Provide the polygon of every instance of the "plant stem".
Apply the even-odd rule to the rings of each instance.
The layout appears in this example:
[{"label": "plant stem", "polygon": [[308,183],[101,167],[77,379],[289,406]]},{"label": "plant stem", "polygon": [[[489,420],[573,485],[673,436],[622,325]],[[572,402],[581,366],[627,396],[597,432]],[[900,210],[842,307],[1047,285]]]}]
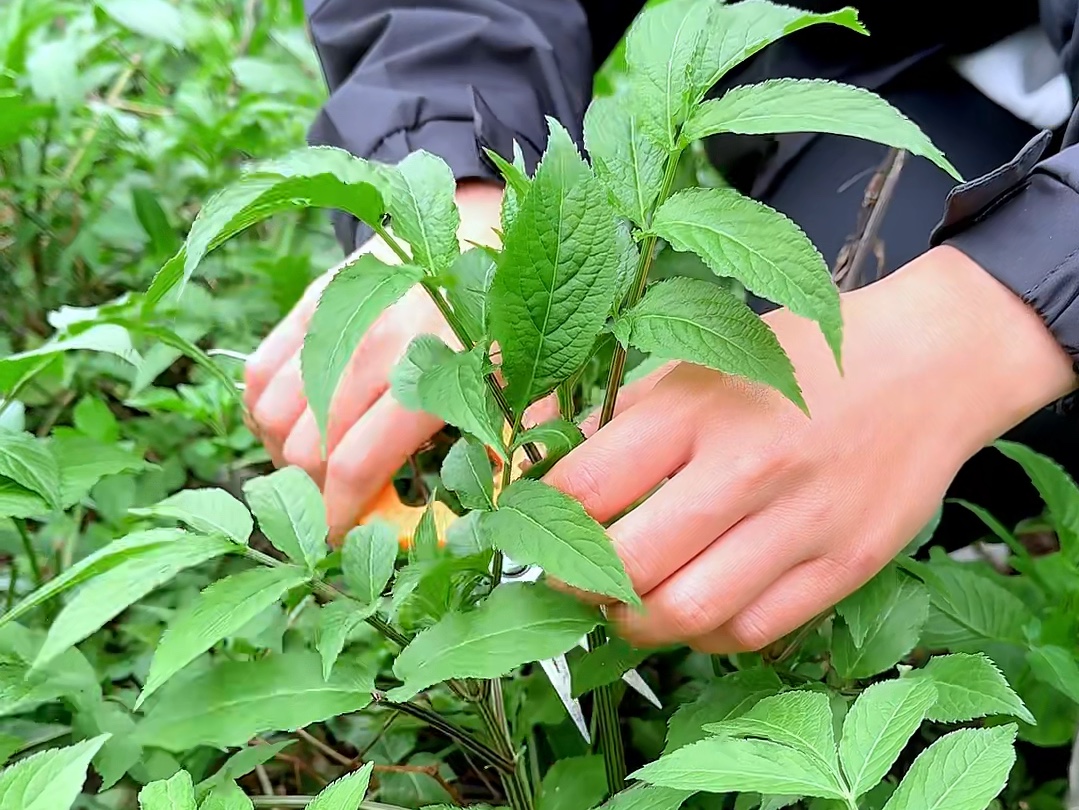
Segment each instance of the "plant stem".
[{"label": "plant stem", "polygon": [[[306,808],[315,800],[316,796],[275,797],[250,797],[253,806],[257,808]],[[359,806],[359,810],[406,810],[400,806],[371,801],[364,801]]]},{"label": "plant stem", "polygon": [[[627,776],[627,770],[617,702],[612,685],[608,684],[595,690],[593,694],[593,716],[596,721],[596,746],[603,755],[609,793],[614,794],[623,787]],[[595,650],[608,642],[606,630],[601,626],[596,628],[588,634],[589,650]]]},{"label": "plant stem", "polygon": [[28,558],[34,583],[36,587],[41,587],[44,583],[44,577],[25,520],[16,518],[12,521],[21,540],[23,547]]},{"label": "plant stem", "polygon": [[480,713],[496,749],[514,765],[511,771],[502,773],[502,784],[512,810],[532,810],[534,801],[527,777],[525,758],[516,756],[505,712],[501,680],[493,679],[488,682],[488,694],[478,704]]},{"label": "plant stem", "polygon": [[434,729],[440,732],[477,757],[503,774],[513,774],[516,766],[511,757],[507,757],[503,752],[494,748],[478,739],[466,730],[445,719],[432,710],[413,702],[398,703],[382,700],[382,704],[390,707],[397,711],[422,720]]},{"label": "plant stem", "polygon": [[[475,345],[464,326],[435,285],[430,284],[425,281],[423,287],[450,327],[457,339],[466,350],[471,350]],[[493,373],[486,376],[487,383],[506,421],[511,425],[515,424],[515,417],[500,385]],[[398,242],[382,225],[372,226],[376,235],[380,237],[403,263],[411,263],[412,259]],[[524,448],[529,460],[535,464],[542,458],[534,443],[526,443]]]}]

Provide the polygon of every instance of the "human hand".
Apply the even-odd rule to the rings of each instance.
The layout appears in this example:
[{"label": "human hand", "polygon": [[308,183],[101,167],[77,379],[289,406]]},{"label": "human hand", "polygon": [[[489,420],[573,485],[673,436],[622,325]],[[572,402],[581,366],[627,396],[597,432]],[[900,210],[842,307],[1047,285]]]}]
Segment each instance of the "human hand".
[{"label": "human hand", "polygon": [[[331,405],[327,433],[327,457],[323,458],[318,427],[304,397],[300,366],[300,351],[307,327],[322,291],[334,274],[332,270],[312,283],[296,306],[259,346],[246,365],[245,401],[258,433],[276,466],[293,465],[303,468],[323,489],[332,539],[344,534],[391,479],[396,470],[444,425],[435,416],[403,408],[389,392],[388,375],[415,335],[435,334],[457,348],[452,332],[422,287],[415,287],[381,315],[362,340],[342,378]],[[502,189],[490,183],[467,183],[458,187],[457,200],[461,215],[460,240],[464,243],[496,244]],[[398,260],[383,242],[375,237],[356,252],[371,253],[389,264]]]},{"label": "human hand", "polygon": [[593,517],[604,524],[659,486],[644,502],[611,525],[609,533],[644,606],[612,605],[608,613],[628,640],[644,648],[680,641],[706,652],[729,653],[761,649],[799,627],[865,583],[915,536],[930,518],[962,463],[988,442],[1076,385],[1071,363],[1034,312],[957,250],[938,247],[885,281],[844,296],[845,350],[842,376],[815,325],[782,310],[766,317],[791,357],[813,417],[809,418],[773,390],[695,366],[680,363],[650,390],[638,390],[611,421],[549,472],[546,481],[578,498]]}]

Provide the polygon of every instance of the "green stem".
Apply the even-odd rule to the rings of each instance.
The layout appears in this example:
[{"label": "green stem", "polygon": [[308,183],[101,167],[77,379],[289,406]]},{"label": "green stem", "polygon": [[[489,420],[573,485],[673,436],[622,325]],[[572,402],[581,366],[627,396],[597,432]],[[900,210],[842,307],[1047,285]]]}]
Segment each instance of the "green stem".
[{"label": "green stem", "polygon": [[40,588],[44,583],[44,578],[37,555],[34,549],[32,539],[28,530],[25,520],[21,519],[12,519],[20,538],[25,552],[29,562],[33,579],[36,587]]},{"label": "green stem", "polygon": [[487,764],[495,768],[502,774],[513,774],[516,766],[513,760],[489,745],[479,740],[469,732],[445,719],[435,712],[413,702],[399,703],[382,700],[383,705],[387,705],[397,711],[424,721],[429,726],[454,741],[464,749],[474,754]]},{"label": "green stem", "polygon": [[[603,755],[609,793],[614,794],[624,787],[627,774],[624,746],[622,739],[617,699],[612,685],[609,684],[595,690],[593,694],[593,716],[596,721],[596,742],[598,750]],[[608,642],[606,630],[601,626],[596,628],[588,634],[589,650],[595,650]]]},{"label": "green stem", "polygon": [[505,712],[501,680],[493,679],[488,682],[488,695],[478,704],[481,716],[486,726],[494,746],[505,757],[514,764],[513,772],[501,774],[503,787],[512,810],[532,810],[534,802],[527,776],[527,763],[525,757],[518,757],[514,749]]},{"label": "green stem", "polygon": [[[436,285],[427,283],[426,278],[423,286],[459,341],[466,350],[471,350],[475,345],[464,326],[440,292]],[[492,372],[487,376],[486,381],[506,421],[512,426],[515,422],[515,417],[500,385]],[[396,239],[381,225],[373,227],[375,234],[380,237],[403,263],[411,263],[412,259]],[[533,443],[526,443],[523,448],[532,464],[540,461],[542,457]]]},{"label": "green stem", "polygon": [[5,613],[10,612],[14,606],[15,602],[17,580],[19,573],[16,559],[12,558],[8,566],[9,580],[6,596],[5,609]]}]

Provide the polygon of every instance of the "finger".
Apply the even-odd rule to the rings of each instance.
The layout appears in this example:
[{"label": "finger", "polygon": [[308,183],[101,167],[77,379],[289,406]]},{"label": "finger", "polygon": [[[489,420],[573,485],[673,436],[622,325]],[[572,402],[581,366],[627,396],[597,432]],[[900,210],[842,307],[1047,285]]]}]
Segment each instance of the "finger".
[{"label": "finger", "polygon": [[855,585],[848,588],[835,581],[835,562],[824,558],[804,562],[787,572],[757,599],[724,624],[710,632],[689,640],[688,645],[701,652],[727,654],[761,650],[793,632],[835,604],[859,586]]},{"label": "finger", "polygon": [[651,491],[690,458],[695,431],[692,420],[680,418],[681,410],[671,396],[657,395],[631,406],[556,464],[543,480],[575,498],[595,520],[605,523]]},{"label": "finger", "polygon": [[[623,386],[620,390],[617,397],[614,415],[618,415],[644,399],[665,376],[676,367],[677,362],[668,362],[643,377]],[[582,422],[581,427],[582,431],[586,437],[592,436],[598,428],[602,412],[602,408],[597,408]]]},{"label": "finger", "polygon": [[300,300],[289,313],[271,332],[249,358],[245,366],[245,383],[244,400],[249,410],[254,411],[265,390],[283,367],[301,348],[308,324],[318,302],[319,297],[333,276],[333,270],[316,279],[308,286]]},{"label": "finger", "polygon": [[745,517],[753,514],[767,504],[778,484],[763,477],[755,469],[743,474],[745,466],[732,462],[718,474],[712,459],[698,457],[687,464],[640,505],[616,521],[608,531],[637,593],[643,596],[654,589],[690,562]]},{"label": "finger", "polygon": [[696,558],[644,597],[643,610],[625,605],[616,605],[610,609],[609,616],[618,623],[620,634],[636,646],[647,647],[699,638],[707,635],[739,614],[791,569],[804,561],[802,547],[797,544],[776,542],[768,531],[771,521],[763,515],[756,515],[744,520],[709,546]]},{"label": "finger", "polygon": [[350,428],[330,456],[327,467],[324,494],[332,539],[338,538],[353,527],[371,499],[381,491],[407,459],[437,432],[444,425],[438,418],[426,413],[406,410],[387,392]]},{"label": "finger", "polygon": [[303,393],[299,350],[285,364],[269,383],[254,409],[253,416],[260,436],[275,465],[283,466],[283,446],[293,427],[306,408],[306,402]]}]

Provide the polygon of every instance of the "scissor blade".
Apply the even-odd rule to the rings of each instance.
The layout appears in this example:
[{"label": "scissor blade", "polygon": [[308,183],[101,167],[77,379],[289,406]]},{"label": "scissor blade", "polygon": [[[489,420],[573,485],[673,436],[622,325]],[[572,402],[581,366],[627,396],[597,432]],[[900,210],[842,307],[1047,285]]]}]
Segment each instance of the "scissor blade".
[{"label": "scissor blade", "polygon": [[[636,692],[658,708],[662,710],[662,703],[651,688],[635,669],[631,669],[622,675],[623,681]],[[578,646],[587,651],[591,650],[588,642],[587,635],[578,642]]]},{"label": "scissor blade", "polygon": [[539,662],[572,720],[586,742],[591,744],[591,739],[579,700],[572,697],[570,673],[567,661],[563,654],[555,658],[543,660]]}]

